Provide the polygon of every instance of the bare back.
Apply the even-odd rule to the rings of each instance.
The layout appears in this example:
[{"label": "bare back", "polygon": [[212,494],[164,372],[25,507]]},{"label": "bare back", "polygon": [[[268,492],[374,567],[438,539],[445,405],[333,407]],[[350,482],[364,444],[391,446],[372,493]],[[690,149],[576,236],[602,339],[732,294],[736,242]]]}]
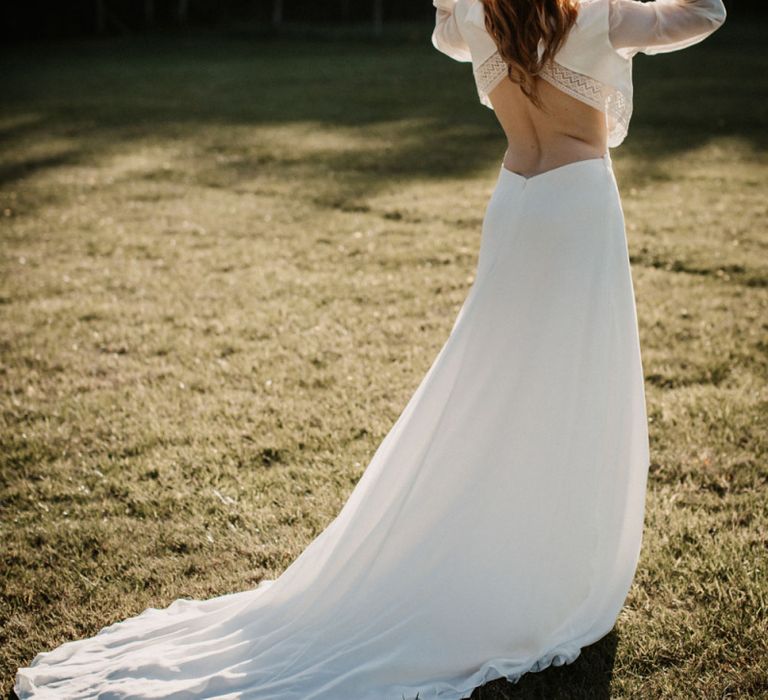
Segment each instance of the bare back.
[{"label": "bare back", "polygon": [[545,112],[538,108],[525,96],[518,85],[509,80],[502,81],[489,95],[494,111],[507,138],[508,147],[502,164],[506,169],[526,177],[530,177],[574,161],[601,157],[607,150],[607,129],[603,113],[570,96],[544,80],[539,79],[537,85]]},{"label": "bare back", "polygon": [[[508,70],[499,53],[496,41],[487,31],[484,0],[432,0],[436,10],[436,22],[431,41],[437,49],[458,61],[471,63],[480,101],[494,110],[509,143],[502,167],[524,177],[531,177],[573,162],[606,156],[609,147],[619,146],[626,134],[632,111],[632,57],[640,52],[650,55],[678,50],[702,41],[724,23],[726,12],[722,0],[580,0],[577,20],[546,74],[543,69],[536,83],[544,109],[537,108],[508,77]],[[558,85],[573,87],[573,91],[559,89]]]}]

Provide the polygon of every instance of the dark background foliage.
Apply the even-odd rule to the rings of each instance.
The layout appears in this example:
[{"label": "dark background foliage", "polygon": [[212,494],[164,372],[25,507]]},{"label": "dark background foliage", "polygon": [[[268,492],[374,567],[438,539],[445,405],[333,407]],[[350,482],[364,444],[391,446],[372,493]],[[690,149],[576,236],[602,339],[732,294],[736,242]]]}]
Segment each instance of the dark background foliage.
[{"label": "dark background foliage", "polygon": [[[325,25],[367,24],[375,35],[388,23],[430,21],[434,11],[429,0],[274,0],[73,0],[65,2],[48,0],[32,0],[24,3],[10,2],[0,3],[0,35],[5,41],[32,40],[70,36],[130,34],[150,30],[170,30],[182,27],[215,27],[223,24],[250,23],[257,27],[274,31],[286,25],[304,24]],[[730,15],[748,16],[766,14],[766,3],[755,0],[734,0],[726,3]]]}]

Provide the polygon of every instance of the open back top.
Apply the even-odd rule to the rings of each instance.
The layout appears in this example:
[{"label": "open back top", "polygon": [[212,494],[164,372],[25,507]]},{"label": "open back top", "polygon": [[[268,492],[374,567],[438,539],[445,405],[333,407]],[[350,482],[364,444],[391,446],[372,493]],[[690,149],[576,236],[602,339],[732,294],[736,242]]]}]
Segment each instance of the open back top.
[{"label": "open back top", "polygon": [[[605,114],[609,147],[618,146],[627,134],[633,105],[632,58],[637,53],[654,54],[675,51],[700,42],[723,24],[727,14],[722,0],[653,0],[647,3],[636,0],[580,0],[577,19],[551,65],[545,65],[539,77]],[[491,35],[486,31],[484,6],[481,0],[432,0],[436,10],[436,24],[431,41],[437,49],[458,61],[471,62],[480,102],[493,109],[488,95],[508,74],[508,70]],[[544,45],[539,45],[539,56],[543,53]]]}]

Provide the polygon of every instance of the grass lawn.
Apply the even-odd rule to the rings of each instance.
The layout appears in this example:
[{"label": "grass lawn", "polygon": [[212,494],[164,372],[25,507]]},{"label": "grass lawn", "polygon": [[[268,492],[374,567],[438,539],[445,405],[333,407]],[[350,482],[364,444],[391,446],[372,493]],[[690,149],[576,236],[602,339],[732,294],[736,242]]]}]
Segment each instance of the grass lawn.
[{"label": "grass lawn", "polygon": [[[203,34],[5,47],[0,132],[0,380],[2,387],[0,490],[0,692],[9,693],[15,669],[38,653],[179,597],[205,598],[252,587],[264,577],[275,578],[335,516],[442,345],[472,281],[482,219],[505,146],[491,111],[478,104],[469,68],[434,51],[425,27],[412,30],[420,41],[340,42]],[[723,29],[699,46],[665,56],[638,56],[635,61],[635,114],[626,143],[611,153],[623,198],[639,316],[652,449],[643,552],[635,582],[613,632],[584,651],[575,664],[525,676],[516,686],[499,680],[476,691],[472,698],[740,698],[768,696],[768,429],[768,135],[766,131],[768,72],[763,27],[729,18]]]}]

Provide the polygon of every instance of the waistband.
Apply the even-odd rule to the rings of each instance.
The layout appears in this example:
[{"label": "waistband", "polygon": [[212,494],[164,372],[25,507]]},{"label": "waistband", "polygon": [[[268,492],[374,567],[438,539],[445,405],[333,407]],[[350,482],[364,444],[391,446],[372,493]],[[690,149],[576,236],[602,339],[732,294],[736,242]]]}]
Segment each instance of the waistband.
[{"label": "waistband", "polygon": [[584,168],[593,168],[598,164],[604,167],[611,168],[612,162],[610,152],[606,151],[602,156],[579,160],[570,162],[535,175],[527,177],[506,168],[501,163],[500,170],[500,176],[516,181],[525,186],[544,180]]}]

